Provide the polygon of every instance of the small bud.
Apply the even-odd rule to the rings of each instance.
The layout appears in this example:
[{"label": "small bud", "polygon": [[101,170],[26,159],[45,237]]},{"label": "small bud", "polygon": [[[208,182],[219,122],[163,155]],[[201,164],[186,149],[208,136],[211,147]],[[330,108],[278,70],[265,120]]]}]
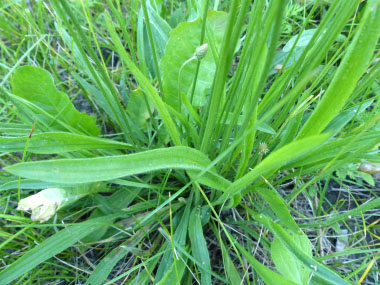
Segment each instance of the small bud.
[{"label": "small bud", "polygon": [[196,50],[194,54],[194,56],[196,56],[198,60],[199,60],[203,59],[206,55],[208,50],[208,44],[206,44],[208,43],[204,44],[196,48]]},{"label": "small bud", "polygon": [[282,64],[278,64],[273,68],[278,72],[280,72],[282,70],[283,66]]},{"label": "small bud", "polygon": [[38,221],[41,223],[46,221],[51,218],[62,205],[66,201],[65,194],[65,190],[58,188],[49,188],[41,191],[36,194],[23,199],[19,202],[17,210],[26,211],[32,211],[31,219],[34,221]]},{"label": "small bud", "polygon": [[363,162],[357,170],[368,174],[375,174],[380,173],[380,163]]}]

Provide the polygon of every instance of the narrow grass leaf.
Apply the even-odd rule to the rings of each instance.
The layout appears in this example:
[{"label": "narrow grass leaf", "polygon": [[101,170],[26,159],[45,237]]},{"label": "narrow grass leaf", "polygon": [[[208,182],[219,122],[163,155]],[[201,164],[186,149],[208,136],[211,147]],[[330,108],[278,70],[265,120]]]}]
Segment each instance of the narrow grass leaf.
[{"label": "narrow grass leaf", "polygon": [[310,117],[301,130],[297,138],[300,139],[312,135],[316,135],[322,132],[323,130],[341,110],[354,90],[356,84],[368,67],[370,59],[372,58],[375,47],[380,34],[380,0],[366,1],[367,7],[360,23],[358,31],[353,41],[349,47],[339,67],[337,72],[328,88],[316,108],[312,113]]},{"label": "narrow grass leaf", "polygon": [[130,248],[134,246],[141,240],[142,236],[137,235],[133,236],[132,241],[125,242],[119,245],[107,254],[100,262],[92,273],[88,279],[85,284],[97,285],[104,284],[104,282],[116,264],[130,252]]},{"label": "narrow grass leaf", "polygon": [[154,284],[160,285],[173,284],[180,284],[183,277],[185,273],[187,258],[183,258],[182,256],[182,260],[180,257],[178,260],[174,260],[174,262],[172,265],[160,281]]},{"label": "narrow grass leaf", "polygon": [[324,130],[326,132],[331,132],[332,136],[337,134],[356,116],[358,116],[370,106],[373,104],[373,100],[369,100],[371,101],[366,102],[361,105],[355,106],[346,110],[342,112],[333,119]]},{"label": "narrow grass leaf", "polygon": [[340,213],[332,214],[332,217],[327,219],[318,221],[319,222],[301,224],[300,226],[301,228],[322,227],[327,227],[339,222],[346,220],[348,218],[357,216],[368,210],[376,208],[380,206],[380,198],[377,198],[373,200],[363,204],[353,209]]},{"label": "narrow grass leaf", "polygon": [[347,153],[351,153],[351,149],[356,149],[365,148],[369,149],[380,143],[380,136],[378,135],[379,129],[377,128],[372,128],[374,129],[361,136],[356,141],[356,135],[348,135],[343,138],[338,138],[330,141],[318,148],[288,164],[287,167],[294,168],[308,165],[308,164],[312,165],[319,162],[321,163],[336,157],[337,153],[340,153],[348,144],[352,143],[351,147],[344,152]]},{"label": "narrow grass leaf", "polygon": [[122,245],[115,248],[104,257],[96,267],[92,274],[90,276],[87,280],[85,284],[89,284],[94,285],[103,284],[104,280],[105,281],[115,265],[123,258],[129,253],[129,249],[124,247]]},{"label": "narrow grass leaf", "polygon": [[[189,228],[189,235],[191,243],[191,246],[193,257],[203,266],[199,268],[201,275],[201,283],[205,285],[211,284],[211,274],[209,273],[211,270],[209,252],[207,248],[206,240],[205,240],[202,228],[200,213],[200,208],[194,208],[190,215]],[[204,266],[207,270],[203,269]]]},{"label": "narrow grass leaf", "polygon": [[[164,255],[157,269],[157,272],[155,277],[155,281],[158,282],[166,276],[166,278],[169,278],[168,274],[172,275],[174,273],[168,273],[168,271],[172,272],[172,267],[176,267],[180,264],[175,259],[177,253],[173,253],[173,249],[172,246],[171,241],[168,240],[168,246]],[[186,246],[186,241],[191,210],[192,198],[189,198],[185,208],[179,222],[177,226],[175,226],[175,231],[172,238],[174,239],[174,241],[182,246]],[[178,264],[174,264],[175,261]],[[178,217],[178,214],[175,216]]]},{"label": "narrow grass leaf", "polygon": [[221,247],[223,260],[224,262],[224,267],[226,271],[226,274],[232,285],[233,284],[242,284],[242,279],[237,269],[236,268],[234,263],[229,254],[229,250],[227,250],[226,246],[222,240],[219,240],[219,243]]},{"label": "narrow grass leaf", "polygon": [[120,215],[113,215],[111,216],[106,216],[69,226],[50,237],[37,246],[32,249],[29,249],[23,256],[0,272],[0,284],[7,284],[22,276],[35,267],[52,257],[78,242],[78,241],[105,224],[110,222]]},{"label": "narrow grass leaf", "polygon": [[106,19],[107,28],[110,35],[115,45],[117,51],[122,60],[136,79],[148,96],[154,105],[156,109],[160,115],[168,130],[175,145],[181,145],[179,134],[177,128],[172,119],[163,101],[154,86],[150,82],[149,80],[130,59],[122,44],[120,39],[115,30],[114,25],[109,16]]}]

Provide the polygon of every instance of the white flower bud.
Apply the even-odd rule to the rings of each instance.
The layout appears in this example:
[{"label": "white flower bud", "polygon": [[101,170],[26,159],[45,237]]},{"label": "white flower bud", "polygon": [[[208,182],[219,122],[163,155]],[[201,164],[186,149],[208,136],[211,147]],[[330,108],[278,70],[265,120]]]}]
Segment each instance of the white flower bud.
[{"label": "white flower bud", "polygon": [[66,196],[66,192],[64,189],[56,188],[49,188],[41,191],[36,194],[23,199],[19,202],[17,210],[28,211],[32,211],[31,219],[34,221],[44,222],[54,216],[57,211],[67,200]]},{"label": "white flower bud", "polygon": [[203,59],[206,55],[208,50],[208,46],[209,47],[207,43],[205,44],[204,44],[196,48],[196,50],[194,54],[195,57],[199,60]]}]

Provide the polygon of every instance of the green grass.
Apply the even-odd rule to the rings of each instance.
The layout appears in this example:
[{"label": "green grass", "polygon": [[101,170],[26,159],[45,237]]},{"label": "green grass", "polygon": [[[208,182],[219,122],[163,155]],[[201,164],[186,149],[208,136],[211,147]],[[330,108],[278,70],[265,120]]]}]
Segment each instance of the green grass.
[{"label": "green grass", "polygon": [[95,1],[33,1],[17,0],[0,3],[0,240],[0,284],[59,283],[116,284],[378,284],[379,216],[376,209],[380,206],[378,187],[380,97],[380,0],[324,1],[320,0],[298,1],[177,1]]}]

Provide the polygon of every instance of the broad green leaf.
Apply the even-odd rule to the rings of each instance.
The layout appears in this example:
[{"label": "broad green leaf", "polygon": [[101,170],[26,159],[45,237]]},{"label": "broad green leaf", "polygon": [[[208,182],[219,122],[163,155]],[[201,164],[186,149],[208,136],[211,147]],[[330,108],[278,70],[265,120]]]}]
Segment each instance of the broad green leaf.
[{"label": "broad green leaf", "polygon": [[[200,45],[201,25],[201,18],[195,21],[180,24],[170,32],[170,37],[166,47],[165,54],[160,65],[162,70],[165,100],[171,106],[178,109],[179,100],[178,99],[178,82],[179,72],[183,64],[193,56],[196,49]],[[212,53],[209,51],[206,56],[201,61],[198,77],[194,94],[193,103],[194,106],[203,106],[206,101],[206,91],[211,87],[216,67]],[[227,17],[227,13],[221,12],[208,11],[207,22],[213,35],[216,44],[218,49],[223,39]],[[190,93],[197,64],[195,60],[185,65],[181,73],[180,84],[180,91],[186,94]],[[207,37],[205,42],[208,43]]]},{"label": "broad green leaf", "polygon": [[[304,30],[298,40],[295,47],[298,48],[305,48],[308,44],[316,31],[316,29],[310,29],[308,30]],[[298,36],[299,35],[295,35],[289,40],[283,48],[283,52],[290,52],[291,49],[295,43]]]},{"label": "broad green leaf", "polygon": [[[69,125],[63,121],[60,118],[56,118],[56,116],[49,113],[40,106],[23,98],[12,94],[7,92],[7,95],[17,108],[20,112],[23,121],[29,125],[29,129],[27,133],[29,136],[34,121],[37,119],[38,124],[37,124],[35,129],[38,131],[40,130],[45,131],[53,131],[51,130],[60,131],[64,130],[67,132],[78,133],[77,129]],[[54,121],[54,124],[50,123]]]},{"label": "broad green leaf", "polygon": [[[317,29],[311,29],[309,30],[304,30],[298,40],[288,60],[284,69],[287,69],[293,65],[300,57],[304,51],[304,50],[312,38],[316,30]],[[280,64],[283,65],[288,56],[295,42],[299,35],[297,34],[290,39],[283,48],[283,49],[276,54],[273,61],[271,71],[270,69],[269,75],[273,75],[279,72],[274,69],[274,67]]]},{"label": "broad green leaf", "polygon": [[155,284],[159,285],[174,284],[180,284],[181,280],[182,279],[185,272],[187,259],[186,257],[182,257],[183,261],[179,257],[179,259],[174,261],[174,262],[161,280]]},{"label": "broad green leaf", "polygon": [[338,274],[325,265],[315,260],[302,250],[300,250],[298,244],[294,241],[294,237],[292,236],[282,227],[274,222],[268,217],[266,215],[254,213],[250,208],[246,207],[244,208],[260,223],[262,224],[274,233],[275,237],[278,238],[281,243],[306,267],[304,268],[309,268],[313,275],[317,275],[321,280],[322,278],[325,284],[329,284],[333,285],[338,284],[351,284],[350,282],[346,281]]},{"label": "broad green leaf", "polygon": [[[33,134],[30,140],[27,151],[32,153],[45,154],[55,154],[75,151],[86,150],[109,149],[132,149],[131,145],[115,141],[116,140],[103,139],[82,135],[60,132],[52,132],[50,133]],[[26,141],[27,141],[28,137],[19,137],[15,138],[7,137],[0,137],[0,151],[7,152],[21,152],[24,150]]]},{"label": "broad green leaf", "polygon": [[159,14],[151,5],[150,1],[148,1],[147,4],[148,11],[152,29],[153,29],[153,34],[158,34],[153,36],[160,38],[162,40],[156,40],[157,42],[157,46],[160,60],[164,54],[166,42],[167,42],[169,38],[169,34],[172,29],[165,19],[162,18]]},{"label": "broad green leaf", "polygon": [[327,132],[331,132],[331,135],[335,135],[341,131],[345,125],[349,123],[353,117],[357,114],[357,116],[364,112],[365,111],[367,107],[371,106],[373,102],[373,100],[369,100],[371,101],[364,103],[360,106],[355,106],[347,110],[343,111],[332,120],[329,124],[324,131]]},{"label": "broad green leaf", "polygon": [[316,261],[306,253],[300,249],[293,236],[289,235],[281,226],[271,221],[268,222],[271,223],[271,229],[275,235],[281,242],[294,256],[298,258],[298,260],[302,262],[305,268],[310,268],[314,275],[316,275],[320,278],[324,280],[325,284],[350,284],[350,282],[346,281],[340,276],[335,272],[323,264]]},{"label": "broad green leaf", "polygon": [[113,215],[111,216],[106,216],[69,226],[61,230],[52,236],[43,241],[42,243],[32,249],[28,249],[28,251],[15,262],[6,267],[5,269],[0,272],[0,284],[8,284],[27,273],[29,271],[43,262],[56,255],[73,245],[83,238],[103,225],[108,223],[120,215]]},{"label": "broad green leaf", "polygon": [[235,240],[235,244],[238,249],[251,265],[252,267],[258,274],[263,280],[265,282],[268,284],[279,284],[290,285],[294,285],[297,284],[289,280],[275,272],[274,272],[262,264],[257,260],[256,260],[252,254],[248,252],[245,248],[236,241]]},{"label": "broad green leaf", "polygon": [[361,21],[359,25],[359,29],[353,41],[350,45],[331,83],[316,108],[312,113],[310,117],[301,130],[298,136],[299,139],[312,135],[316,135],[322,132],[324,129],[342,109],[352,93],[358,81],[368,67],[378,40],[380,33],[380,1],[375,0],[371,1],[367,1],[365,11]]},{"label": "broad green leaf", "polygon": [[[358,172],[360,171],[356,172],[356,175],[360,177],[367,183],[373,187],[375,187],[375,182],[371,174],[366,173],[362,172]],[[380,173],[380,168],[379,171]]]},{"label": "broad green leaf", "polygon": [[263,197],[265,201],[269,204],[272,210],[280,220],[281,224],[294,232],[298,232],[299,228],[290,213],[288,208],[280,195],[274,190],[269,189],[265,188],[261,188],[257,189],[259,195]]},{"label": "broad green leaf", "polygon": [[153,106],[147,98],[144,97],[146,96],[144,93],[141,89],[137,89],[129,93],[129,99],[127,109],[127,111],[130,116],[138,125],[141,129],[146,130],[147,130],[148,126],[148,122],[150,118],[150,116],[153,112]]},{"label": "broad green leaf", "polygon": [[[293,281],[298,284],[307,284],[310,274],[310,270],[301,263],[287,248],[275,235],[271,248],[272,258],[275,265],[277,269],[282,275],[288,279]],[[293,239],[299,250],[306,254],[310,258],[312,258],[312,246],[309,240],[305,234],[296,233],[292,232],[287,232]]]},{"label": "broad green leaf", "polygon": [[[209,273],[211,270],[210,260],[209,253],[204,235],[202,228],[201,220],[200,215],[200,208],[194,208],[190,215],[189,228],[189,234],[193,256],[203,267],[200,267],[199,269],[201,273],[201,284],[206,285],[211,284],[211,274]],[[204,266],[207,270],[203,269]]]},{"label": "broad green leaf", "polygon": [[276,132],[270,125],[263,123],[257,126],[257,130],[258,130],[265,133],[272,134],[272,135],[276,134]]},{"label": "broad green leaf", "polygon": [[[209,165],[210,161],[204,154],[197,150],[186,147],[173,147],[169,148],[158,149],[127,155],[79,159],[65,159],[19,163],[5,168],[5,170],[15,175],[27,178],[37,179],[42,181],[71,184],[91,182],[104,181],[131,175],[166,169],[179,169],[192,170],[201,171]],[[223,187],[228,184],[228,181],[215,173],[215,170],[211,170],[199,178],[199,182],[206,185],[210,185],[224,191]]]},{"label": "broad green leaf", "polygon": [[[78,130],[83,133],[92,135],[93,136],[98,136],[100,131],[95,122],[95,117],[89,116],[76,110],[69,98],[66,94],[60,91],[55,87],[53,79],[49,72],[40,68],[32,66],[24,66],[19,68],[15,71],[12,83],[13,94],[14,94],[35,104],[57,119]],[[47,122],[47,124],[59,129],[63,128],[54,121],[46,120],[48,118],[38,118]]]},{"label": "broad green leaf", "polygon": [[107,278],[110,273],[117,263],[123,258],[130,252],[130,248],[140,241],[142,237],[141,236],[134,236],[132,241],[123,243],[124,244],[119,245],[107,254],[100,262],[92,273],[88,279],[85,284],[97,285],[104,284],[104,282]]},{"label": "broad green leaf", "polygon": [[[115,192],[110,196],[105,198],[108,204],[113,210],[111,213],[106,213],[107,214],[116,214],[120,209],[128,207],[132,203],[136,196],[140,193],[141,189],[137,189],[129,190],[125,188],[119,190]],[[90,243],[99,241],[106,233],[109,228],[109,225],[104,225],[96,231],[90,234],[81,240],[85,243]],[[100,204],[91,214],[89,218],[91,219],[103,216],[106,212]]]}]

